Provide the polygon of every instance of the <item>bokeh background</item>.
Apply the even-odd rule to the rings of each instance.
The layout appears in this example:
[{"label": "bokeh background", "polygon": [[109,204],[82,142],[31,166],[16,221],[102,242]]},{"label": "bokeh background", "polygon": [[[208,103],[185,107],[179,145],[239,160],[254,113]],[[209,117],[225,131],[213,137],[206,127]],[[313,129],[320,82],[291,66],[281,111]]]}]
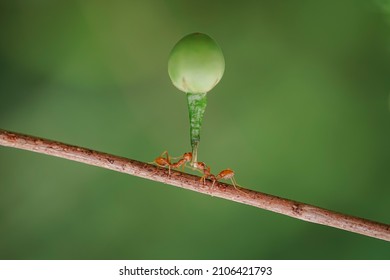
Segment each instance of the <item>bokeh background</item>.
[{"label": "bokeh background", "polygon": [[[219,43],[226,58],[226,72],[221,82],[209,95],[200,148],[200,159],[208,163],[215,172],[229,167],[235,170],[238,183],[249,188],[390,224],[390,4],[386,1],[180,1],[104,1],[2,0],[0,4],[0,128],[47,138],[144,161],[151,161],[165,149],[177,157],[190,149],[188,118],[185,95],[172,86],[167,73],[167,60],[171,48],[184,35],[197,31],[207,33]],[[387,242],[301,221],[270,212],[87,165],[15,149],[0,147],[0,259],[390,259],[390,246]]]}]

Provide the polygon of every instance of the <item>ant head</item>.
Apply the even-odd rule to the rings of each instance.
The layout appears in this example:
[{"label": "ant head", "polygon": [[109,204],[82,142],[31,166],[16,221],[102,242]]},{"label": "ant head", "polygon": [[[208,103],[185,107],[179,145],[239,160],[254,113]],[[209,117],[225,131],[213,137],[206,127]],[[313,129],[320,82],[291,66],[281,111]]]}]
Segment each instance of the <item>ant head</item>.
[{"label": "ant head", "polygon": [[203,162],[196,162],[196,168],[202,169],[206,168],[206,164]]},{"label": "ant head", "polygon": [[191,152],[187,152],[189,153],[185,153],[183,156],[183,160],[184,159],[187,161],[191,161],[192,157],[192,153]]}]

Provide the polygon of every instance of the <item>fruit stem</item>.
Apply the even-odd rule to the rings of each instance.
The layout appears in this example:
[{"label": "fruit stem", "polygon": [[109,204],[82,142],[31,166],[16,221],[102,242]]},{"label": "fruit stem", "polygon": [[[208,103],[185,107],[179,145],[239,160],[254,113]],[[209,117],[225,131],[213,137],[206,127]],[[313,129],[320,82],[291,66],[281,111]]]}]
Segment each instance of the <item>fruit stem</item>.
[{"label": "fruit stem", "polygon": [[190,137],[192,149],[192,159],[190,165],[194,167],[197,161],[198,148],[200,141],[200,131],[204,114],[206,108],[207,102],[207,98],[206,93],[199,93],[196,94],[192,93],[187,93],[188,108],[189,112],[190,130]]}]

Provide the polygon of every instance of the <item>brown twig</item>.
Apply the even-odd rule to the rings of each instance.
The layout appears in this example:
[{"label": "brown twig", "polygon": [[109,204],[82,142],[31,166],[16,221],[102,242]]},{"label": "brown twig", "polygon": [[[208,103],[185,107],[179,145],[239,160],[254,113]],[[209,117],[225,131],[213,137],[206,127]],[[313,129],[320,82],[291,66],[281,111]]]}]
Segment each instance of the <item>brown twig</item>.
[{"label": "brown twig", "polygon": [[390,225],[372,221],[335,212],[314,206],[291,200],[243,188],[236,188],[231,185],[218,182],[211,188],[212,181],[206,181],[206,184],[202,184],[197,176],[176,171],[172,171],[170,176],[166,169],[142,162],[67,144],[45,139],[2,130],[0,128],[0,145],[21,149],[63,158],[120,172],[187,189],[198,192],[253,206],[285,215],[302,220],[337,228],[356,233],[388,241],[390,241]]}]

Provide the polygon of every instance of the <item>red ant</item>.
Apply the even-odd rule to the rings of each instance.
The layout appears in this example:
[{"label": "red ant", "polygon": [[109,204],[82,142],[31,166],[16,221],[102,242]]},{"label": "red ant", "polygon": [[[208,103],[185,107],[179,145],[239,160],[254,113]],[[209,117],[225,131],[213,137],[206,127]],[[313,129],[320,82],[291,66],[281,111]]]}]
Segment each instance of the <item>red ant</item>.
[{"label": "red ant", "polygon": [[[184,167],[186,163],[191,161],[192,157],[192,153],[190,152],[183,154],[183,155],[180,159],[180,160],[174,163],[171,162],[171,157],[169,156],[167,151],[164,151],[160,156],[155,159],[153,163],[161,167],[168,167],[168,171],[170,176],[171,168],[178,168],[184,165]],[[165,154],[165,158],[164,156]]]},{"label": "red ant", "polygon": [[231,179],[233,186],[237,189],[237,184],[234,178],[235,174],[233,170],[229,169],[222,170],[219,174],[215,176],[216,175],[211,174],[210,169],[204,162],[197,162],[196,164],[196,168],[205,174],[200,178],[204,185],[206,179],[210,179],[212,182],[212,188],[216,182],[222,179]]},{"label": "red ant", "polygon": [[191,152],[187,152],[186,154],[185,152],[178,162],[172,164],[171,167],[174,168],[178,168],[182,166],[185,167],[186,163],[191,161],[192,159],[192,154]]},{"label": "red ant", "polygon": [[228,168],[228,169],[223,170],[216,176],[213,175],[214,178],[212,178],[213,183],[212,186],[214,186],[215,182],[220,180],[223,179],[231,179],[231,181],[234,187],[237,189],[236,184],[237,186],[237,184],[234,177],[235,175],[234,171]]},{"label": "red ant", "polygon": [[222,179],[230,179],[232,183],[234,188],[238,191],[243,193],[243,194],[247,195],[248,194],[236,187],[238,186],[238,185],[234,177],[235,176],[235,172],[229,168],[224,170],[223,170],[216,176],[215,176],[211,174],[209,177],[211,178],[212,182],[212,188],[216,182]]}]

